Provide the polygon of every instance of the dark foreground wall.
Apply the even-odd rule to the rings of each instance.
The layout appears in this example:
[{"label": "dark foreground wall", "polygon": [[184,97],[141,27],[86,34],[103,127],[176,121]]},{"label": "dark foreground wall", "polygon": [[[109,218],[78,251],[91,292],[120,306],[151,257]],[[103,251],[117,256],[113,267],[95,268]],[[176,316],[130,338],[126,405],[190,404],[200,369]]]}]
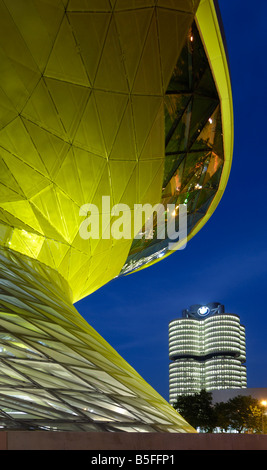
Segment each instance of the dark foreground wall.
[{"label": "dark foreground wall", "polygon": [[24,431],[0,431],[0,450],[110,450],[118,450],[147,451],[151,450],[155,451],[182,450],[267,450],[267,435],[231,434],[193,434],[129,433],[116,433],[56,432]]}]

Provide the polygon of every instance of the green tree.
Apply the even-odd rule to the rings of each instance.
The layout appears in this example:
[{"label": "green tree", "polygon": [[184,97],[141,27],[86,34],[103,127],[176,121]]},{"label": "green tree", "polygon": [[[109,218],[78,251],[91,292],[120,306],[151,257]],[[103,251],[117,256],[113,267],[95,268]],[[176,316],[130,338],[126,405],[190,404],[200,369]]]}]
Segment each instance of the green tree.
[{"label": "green tree", "polygon": [[249,432],[258,433],[262,432],[262,409],[260,404],[258,400],[249,395],[249,396],[239,395],[229,400],[226,404],[226,411],[229,427],[232,429],[234,429],[240,433],[243,432]]},{"label": "green tree", "polygon": [[225,432],[229,429],[230,425],[229,409],[228,402],[219,402],[214,404],[214,411],[216,422],[216,427],[221,429],[221,430]]},{"label": "green tree", "polygon": [[232,431],[234,430],[240,433],[246,432],[257,433],[267,432],[267,419],[265,407],[256,399],[251,396],[238,395],[226,402],[219,402],[213,405],[212,398],[212,393],[202,390],[201,392],[190,395],[184,395],[178,397],[174,407],[195,429],[199,428],[202,432],[212,432],[219,429],[223,432]]},{"label": "green tree", "polygon": [[216,419],[212,402],[212,393],[205,390],[202,390],[201,392],[190,395],[184,395],[178,397],[174,407],[183,417],[190,424],[195,428],[199,428],[205,432],[212,432],[216,424]]}]

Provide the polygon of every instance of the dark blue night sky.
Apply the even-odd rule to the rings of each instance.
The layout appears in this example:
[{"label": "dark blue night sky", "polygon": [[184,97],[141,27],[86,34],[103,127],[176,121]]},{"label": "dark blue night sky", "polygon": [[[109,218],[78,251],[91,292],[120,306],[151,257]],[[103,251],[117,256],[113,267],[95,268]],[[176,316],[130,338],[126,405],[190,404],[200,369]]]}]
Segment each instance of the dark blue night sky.
[{"label": "dark blue night sky", "polygon": [[183,309],[196,303],[220,302],[225,305],[226,312],[238,314],[246,329],[248,387],[267,387],[266,363],[267,359],[267,248],[266,244],[267,222],[267,189],[266,102],[267,70],[266,53],[267,49],[266,30],[267,0],[258,0],[256,7],[246,0],[220,0],[219,2],[227,41],[233,93],[235,128],[233,164],[227,188],[217,209],[206,225],[188,244],[185,250],[176,253],[152,267],[126,277],[116,279],[76,305],[79,311],[85,318],[162,396],[168,400],[168,321],[180,316]]}]

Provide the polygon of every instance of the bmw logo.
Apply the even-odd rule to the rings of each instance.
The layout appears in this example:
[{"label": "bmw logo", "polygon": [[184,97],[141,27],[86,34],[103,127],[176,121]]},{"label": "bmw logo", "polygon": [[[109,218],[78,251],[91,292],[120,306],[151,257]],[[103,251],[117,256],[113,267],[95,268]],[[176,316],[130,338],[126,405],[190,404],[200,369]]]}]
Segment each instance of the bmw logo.
[{"label": "bmw logo", "polygon": [[200,306],[202,307],[198,308],[197,313],[202,316],[207,315],[210,311],[210,309],[206,306]]}]

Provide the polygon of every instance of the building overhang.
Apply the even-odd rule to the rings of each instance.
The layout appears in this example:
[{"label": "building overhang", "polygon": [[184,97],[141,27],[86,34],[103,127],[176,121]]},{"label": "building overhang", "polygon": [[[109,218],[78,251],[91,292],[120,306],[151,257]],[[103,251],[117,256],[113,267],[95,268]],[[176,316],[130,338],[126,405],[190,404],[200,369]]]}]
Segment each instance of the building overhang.
[{"label": "building overhang", "polygon": [[222,174],[219,188],[215,197],[205,216],[193,231],[191,235],[191,238],[202,228],[214,212],[220,202],[228,181],[232,163],[233,150],[234,144],[234,125],[233,106],[231,82],[227,55],[224,43],[224,39],[217,11],[217,0],[201,0],[196,16],[196,21],[211,68],[215,82],[217,86],[217,90],[220,97],[221,107],[225,163]]},{"label": "building overhang", "polygon": [[[218,207],[228,182],[232,164],[234,144],[234,117],[232,91],[230,74],[227,51],[221,19],[217,0],[201,0],[194,19],[203,44],[220,100],[224,154],[224,164],[217,192],[204,216],[199,221],[187,236],[187,242],[191,240],[205,225]],[[173,250],[169,250],[163,255],[134,270],[139,271],[155,264],[170,255],[175,251],[183,248],[185,244],[184,240],[179,240]]]}]

